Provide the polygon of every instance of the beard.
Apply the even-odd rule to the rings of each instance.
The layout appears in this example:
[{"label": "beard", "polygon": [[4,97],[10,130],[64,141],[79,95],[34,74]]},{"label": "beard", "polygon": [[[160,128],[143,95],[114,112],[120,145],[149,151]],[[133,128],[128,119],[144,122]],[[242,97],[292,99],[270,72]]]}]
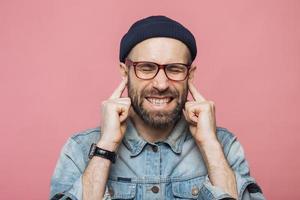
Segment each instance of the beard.
[{"label": "beard", "polygon": [[[131,105],[139,117],[147,124],[155,128],[162,129],[175,124],[181,117],[183,108],[187,99],[188,92],[188,88],[186,86],[181,95],[176,89],[169,88],[163,91],[160,91],[154,88],[150,89],[144,88],[140,93],[136,90],[131,82],[128,76],[128,95],[131,100]],[[176,100],[176,105],[174,109],[170,111],[153,111],[145,109],[143,106],[144,101],[147,101],[145,97],[148,96],[153,96],[151,95],[160,96],[170,96],[173,98],[172,101]]]}]

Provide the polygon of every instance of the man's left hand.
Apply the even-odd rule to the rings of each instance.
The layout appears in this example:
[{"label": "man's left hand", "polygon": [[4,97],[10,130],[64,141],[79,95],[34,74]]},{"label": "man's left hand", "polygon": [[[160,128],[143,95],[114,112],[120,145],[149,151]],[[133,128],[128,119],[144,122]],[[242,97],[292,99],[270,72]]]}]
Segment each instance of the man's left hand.
[{"label": "man's left hand", "polygon": [[193,136],[197,143],[202,144],[205,142],[213,142],[217,140],[216,133],[215,107],[214,102],[206,100],[199,92],[189,78],[188,83],[189,90],[194,100],[195,101],[187,101],[183,110],[184,115],[187,121],[190,125],[190,130]]}]

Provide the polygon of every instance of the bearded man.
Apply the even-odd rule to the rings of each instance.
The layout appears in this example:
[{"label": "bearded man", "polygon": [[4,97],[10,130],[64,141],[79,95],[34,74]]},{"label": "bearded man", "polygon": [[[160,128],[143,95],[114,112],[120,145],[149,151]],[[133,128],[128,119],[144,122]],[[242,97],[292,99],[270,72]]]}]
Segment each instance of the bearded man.
[{"label": "bearded man", "polygon": [[[192,64],[197,54],[196,42],[192,33],[180,23],[165,16],[150,16],[134,23],[123,37],[120,44],[120,69],[122,80],[109,99],[102,102],[101,112],[102,126],[72,135],[63,147],[51,180],[51,186],[50,199],[74,199],[78,200],[121,199],[141,199],[145,200],[170,199],[264,199],[262,192],[254,178],[250,176],[250,171],[241,145],[233,134],[224,128],[216,126],[215,111],[215,106],[213,102],[203,97],[192,82],[197,67]],[[128,97],[122,97],[122,92],[128,88]],[[189,92],[194,100],[187,100]]]}]

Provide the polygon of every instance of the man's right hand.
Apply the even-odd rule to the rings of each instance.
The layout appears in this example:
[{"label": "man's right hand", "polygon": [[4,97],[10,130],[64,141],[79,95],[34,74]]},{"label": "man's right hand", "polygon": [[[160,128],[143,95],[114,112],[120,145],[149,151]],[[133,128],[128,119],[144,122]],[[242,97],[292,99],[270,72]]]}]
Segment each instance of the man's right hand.
[{"label": "man's right hand", "polygon": [[112,151],[116,151],[124,136],[126,128],[126,122],[131,104],[131,101],[129,97],[121,97],[124,90],[125,90],[128,80],[128,78],[124,78],[123,80],[117,88],[113,93],[109,99],[102,102],[101,113],[102,122],[101,125],[101,137],[97,145],[98,146],[107,150]]}]

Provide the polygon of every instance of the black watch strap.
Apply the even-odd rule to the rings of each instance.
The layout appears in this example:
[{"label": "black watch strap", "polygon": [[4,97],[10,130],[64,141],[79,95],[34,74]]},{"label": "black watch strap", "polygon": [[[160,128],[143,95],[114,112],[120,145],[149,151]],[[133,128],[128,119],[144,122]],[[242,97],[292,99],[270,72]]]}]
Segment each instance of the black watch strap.
[{"label": "black watch strap", "polygon": [[94,142],[91,146],[89,153],[89,155],[88,155],[90,159],[94,156],[98,156],[109,160],[113,163],[115,163],[116,159],[116,153],[114,152],[109,151],[101,148],[99,147],[98,147]]}]

